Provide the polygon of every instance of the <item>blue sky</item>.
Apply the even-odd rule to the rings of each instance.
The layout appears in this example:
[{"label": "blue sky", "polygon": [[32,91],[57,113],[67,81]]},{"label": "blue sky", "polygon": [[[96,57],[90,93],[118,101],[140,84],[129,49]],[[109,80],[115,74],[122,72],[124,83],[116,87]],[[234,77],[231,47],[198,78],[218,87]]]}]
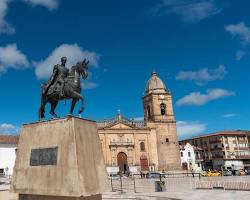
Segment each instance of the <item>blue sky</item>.
[{"label": "blue sky", "polygon": [[[139,118],[143,116],[141,99],[147,81],[152,71],[156,70],[159,76],[173,93],[173,103],[180,138],[222,130],[235,129],[250,129],[249,116],[250,55],[250,1],[206,0],[140,0],[136,1],[128,0],[115,1],[79,0],[68,1],[64,0],[0,0],[0,88],[1,92],[0,109],[0,133],[16,133],[23,123],[36,121],[40,100],[40,84],[48,79],[54,64],[58,63],[61,56],[68,56],[68,67],[86,56],[90,61],[90,77],[83,83],[85,88],[83,92],[86,102],[86,109],[82,116],[88,118],[96,120],[115,117],[118,109],[128,118]],[[62,116],[68,113],[70,102],[61,102],[57,110],[58,114]]]}]

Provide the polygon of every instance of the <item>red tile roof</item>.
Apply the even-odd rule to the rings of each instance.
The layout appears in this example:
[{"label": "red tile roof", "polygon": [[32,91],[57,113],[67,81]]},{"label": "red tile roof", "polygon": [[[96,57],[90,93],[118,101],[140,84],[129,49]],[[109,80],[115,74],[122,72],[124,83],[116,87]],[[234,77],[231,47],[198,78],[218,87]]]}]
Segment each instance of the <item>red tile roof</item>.
[{"label": "red tile roof", "polygon": [[17,135],[18,136],[8,135],[0,135],[0,144],[18,144],[19,136]]}]

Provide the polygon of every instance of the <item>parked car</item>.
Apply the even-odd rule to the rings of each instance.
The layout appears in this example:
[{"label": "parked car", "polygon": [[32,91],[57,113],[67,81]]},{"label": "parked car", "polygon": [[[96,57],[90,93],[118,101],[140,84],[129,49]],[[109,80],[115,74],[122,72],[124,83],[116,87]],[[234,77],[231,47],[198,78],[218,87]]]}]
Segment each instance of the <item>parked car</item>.
[{"label": "parked car", "polygon": [[241,175],[246,175],[245,171],[244,170],[240,170],[240,175],[243,176]]},{"label": "parked car", "polygon": [[120,178],[121,177],[117,174],[110,174],[110,179],[115,180],[119,180]]},{"label": "parked car", "polygon": [[210,176],[208,177],[213,176],[221,176],[221,173],[217,171],[209,171],[207,172],[207,176]]},{"label": "parked car", "polygon": [[225,170],[222,170],[222,175],[225,176],[232,176],[232,171],[227,169],[223,169]]},{"label": "parked car", "polygon": [[146,178],[155,178],[159,179],[161,175],[162,178],[166,177],[164,176],[166,175],[155,172],[149,172],[147,173],[146,174]]},{"label": "parked car", "polygon": [[232,170],[232,174],[238,176],[246,175],[246,173],[242,170]]},{"label": "parked car", "polygon": [[250,170],[246,170],[245,174],[248,175],[250,175]]},{"label": "parked car", "polygon": [[200,174],[202,176],[207,176],[207,171],[201,171]]},{"label": "parked car", "polygon": [[241,175],[240,170],[232,170],[232,175],[235,176],[240,176]]}]

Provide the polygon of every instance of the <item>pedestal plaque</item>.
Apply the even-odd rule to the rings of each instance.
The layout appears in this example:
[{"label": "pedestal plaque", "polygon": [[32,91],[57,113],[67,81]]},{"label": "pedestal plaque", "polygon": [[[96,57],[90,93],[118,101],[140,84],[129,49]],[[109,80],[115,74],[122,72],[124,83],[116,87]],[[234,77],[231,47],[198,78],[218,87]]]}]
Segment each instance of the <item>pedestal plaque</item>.
[{"label": "pedestal plaque", "polygon": [[58,148],[56,147],[54,148],[45,148],[35,149],[31,149],[30,164],[30,166],[50,165],[56,165],[57,163],[57,152]]}]

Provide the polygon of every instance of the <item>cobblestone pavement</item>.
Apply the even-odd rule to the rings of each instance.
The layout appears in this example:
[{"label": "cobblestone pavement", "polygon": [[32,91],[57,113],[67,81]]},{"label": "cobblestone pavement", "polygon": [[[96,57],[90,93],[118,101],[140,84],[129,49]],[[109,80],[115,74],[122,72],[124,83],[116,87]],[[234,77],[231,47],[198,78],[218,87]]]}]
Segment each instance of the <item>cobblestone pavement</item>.
[{"label": "cobblestone pavement", "polygon": [[129,194],[125,195],[111,194],[107,194],[107,193],[103,195],[103,200],[121,199],[122,200],[132,199],[139,200],[191,200],[241,200],[249,200],[250,198],[250,192],[248,191],[226,191],[198,190],[191,190],[193,191],[185,192],[173,192],[149,193]]},{"label": "cobblestone pavement", "polygon": [[[103,200],[112,200],[116,199],[123,200],[212,200],[249,200],[250,198],[250,192],[246,191],[218,191],[198,190],[193,190],[195,191],[183,192],[168,192],[154,193],[156,192],[150,193],[138,193],[124,194],[110,193],[110,192],[103,194]],[[12,193],[10,193],[7,191],[0,191],[0,200],[18,200],[17,195]]]},{"label": "cobblestone pavement", "polygon": [[[242,191],[220,190],[200,190],[194,189],[194,185],[195,181],[199,181],[198,178],[185,177],[173,178],[170,177],[165,180],[166,184],[166,191],[162,192],[154,192],[154,179],[136,179],[134,184],[134,180],[126,178],[122,179],[123,191],[121,194],[120,188],[121,184],[118,180],[113,181],[113,189],[117,191],[114,192],[107,192],[103,194],[103,200],[112,200],[116,199],[125,200],[163,200],[221,200],[250,200],[250,191]],[[250,182],[250,176],[245,176],[243,177],[202,177],[201,180],[224,181],[241,181]],[[0,185],[0,200],[18,200],[17,195],[9,192],[9,185]],[[136,190],[136,193],[133,191]]]}]

